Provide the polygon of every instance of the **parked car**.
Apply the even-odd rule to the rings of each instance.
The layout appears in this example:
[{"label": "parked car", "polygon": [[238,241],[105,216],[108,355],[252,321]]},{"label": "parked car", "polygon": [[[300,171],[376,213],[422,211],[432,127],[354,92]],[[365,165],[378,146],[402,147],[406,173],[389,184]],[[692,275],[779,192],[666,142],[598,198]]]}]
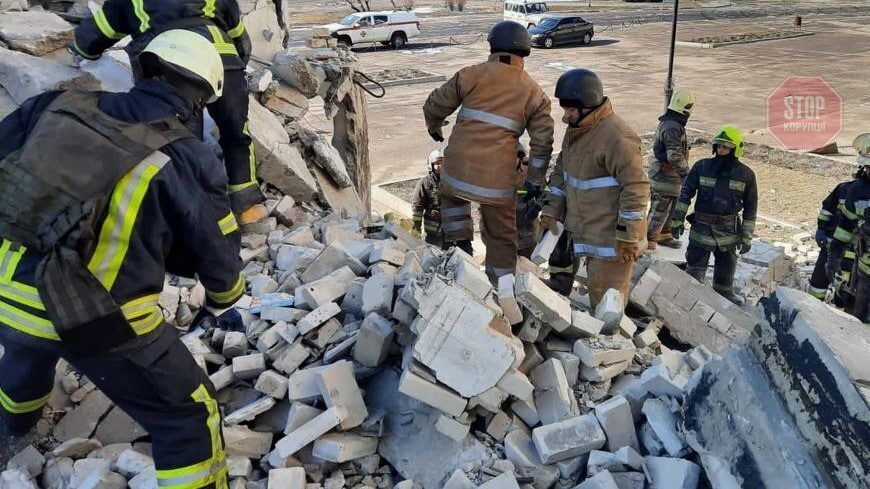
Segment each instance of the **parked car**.
[{"label": "parked car", "polygon": [[590,44],[594,35],[594,28],[593,24],[577,16],[569,16],[559,17],[549,16],[543,18],[539,24],[529,29],[533,45],[547,48],[551,48],[556,45],[578,42],[584,44]]},{"label": "parked car", "polygon": [[325,26],[340,43],[350,46],[361,43],[373,43],[378,42],[384,45],[390,45],[398,49],[406,45],[408,40],[420,35],[420,22],[414,13],[402,11],[387,11],[383,12],[360,12],[349,15],[336,24],[329,24]]},{"label": "parked car", "polygon": [[507,0],[504,5],[503,18],[504,20],[516,22],[526,27],[536,26],[549,11],[549,7],[545,2],[532,0]]}]

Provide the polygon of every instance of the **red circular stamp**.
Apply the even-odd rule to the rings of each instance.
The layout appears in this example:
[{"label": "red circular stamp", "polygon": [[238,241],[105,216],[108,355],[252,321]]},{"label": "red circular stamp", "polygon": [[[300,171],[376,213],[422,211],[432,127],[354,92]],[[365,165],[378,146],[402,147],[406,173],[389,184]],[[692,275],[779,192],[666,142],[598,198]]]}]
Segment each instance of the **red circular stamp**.
[{"label": "red circular stamp", "polygon": [[836,137],[842,128],[843,105],[841,96],[820,76],[808,77],[792,76],[787,78],[767,96],[767,125],[770,133],[785,149],[802,150],[806,151],[823,147]]}]

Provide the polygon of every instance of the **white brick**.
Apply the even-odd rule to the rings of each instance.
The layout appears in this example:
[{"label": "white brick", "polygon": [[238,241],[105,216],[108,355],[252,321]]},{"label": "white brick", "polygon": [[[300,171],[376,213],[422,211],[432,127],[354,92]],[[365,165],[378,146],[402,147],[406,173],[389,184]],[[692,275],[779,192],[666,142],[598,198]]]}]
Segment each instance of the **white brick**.
[{"label": "white brick", "polygon": [[355,258],[348,250],[343,247],[341,241],[328,245],[307,268],[300,278],[304,284],[321,279],[334,271],[344,266],[348,267],[356,274],[363,274],[366,270],[365,265]]},{"label": "white brick", "polygon": [[505,457],[513,463],[520,473],[534,477],[535,481],[543,487],[550,487],[560,476],[559,470],[555,466],[542,464],[536,452],[535,446],[529,436],[523,430],[514,430],[507,434],[504,441],[505,453]]},{"label": "white brick", "polygon": [[595,382],[605,382],[621,374],[627,370],[631,363],[631,360],[626,360],[622,362],[606,365],[603,364],[596,367],[589,367],[585,365],[582,365],[580,371],[580,377],[586,381]]},{"label": "white brick", "polygon": [[486,432],[498,441],[503,441],[513,421],[511,417],[507,415],[504,411],[500,411],[495,414],[487,425]]},{"label": "white brick", "polygon": [[227,426],[253,420],[257,416],[268,411],[275,406],[276,402],[275,398],[268,396],[256,400],[233,412],[225,416],[223,422]]},{"label": "white brick", "polygon": [[260,375],[266,368],[265,356],[261,353],[257,353],[233,358],[232,364],[233,368],[233,374],[234,378],[244,380],[254,379]]},{"label": "white brick", "polygon": [[582,483],[573,489],[620,489],[616,482],[609,471],[605,470],[605,471],[600,472],[594,476],[587,479]]},{"label": "white brick", "polygon": [[435,428],[439,432],[455,441],[460,442],[467,436],[470,430],[470,425],[462,423],[453,419],[453,418],[444,414],[440,414],[435,424]]},{"label": "white brick", "polygon": [[466,475],[462,469],[456,469],[447,481],[442,489],[476,489],[477,487]]},{"label": "white brick", "polygon": [[282,458],[286,458],[294,454],[299,450],[339,425],[344,414],[342,409],[337,406],[332,406],[321,414],[312,419],[283,438],[276,443],[275,447],[277,455]]},{"label": "white brick", "polygon": [[634,336],[633,343],[639,348],[645,348],[654,346],[659,343],[659,339],[656,330],[652,328],[648,328]]},{"label": "white brick", "polygon": [[540,423],[540,419],[534,400],[533,396],[530,395],[528,398],[515,400],[511,405],[511,409],[516,415],[520,417],[525,424],[530,427],[533,427]]},{"label": "white brick", "polygon": [[534,386],[525,374],[517,370],[511,369],[498,381],[497,386],[509,394],[519,399],[527,399],[533,394]]},{"label": "white brick", "polygon": [[629,403],[624,396],[615,396],[610,399],[600,404],[595,407],[595,414],[607,437],[607,451],[614,452],[623,447],[629,447],[635,450],[639,450],[639,444],[636,435],[634,421]]},{"label": "white brick", "polygon": [[567,329],[571,326],[571,308],[568,299],[560,295],[548,287],[542,281],[529,272],[518,275],[515,285],[515,293],[518,301],[534,315],[546,323],[551,325],[558,333]]},{"label": "white brick", "polygon": [[513,473],[511,472],[505,472],[500,475],[479,486],[479,489],[519,489],[519,485]]},{"label": "white brick", "polygon": [[297,329],[301,335],[305,335],[336,315],[341,312],[340,306],[334,302],[329,302],[318,307],[303,317],[296,325]]},{"label": "white brick", "polygon": [[268,452],[272,444],[273,434],[269,432],[255,432],[244,426],[240,425],[234,426],[227,426],[222,429],[224,440],[228,455],[234,455],[245,456],[251,458],[259,458]]},{"label": "white brick", "polygon": [[377,313],[372,313],[367,315],[359,331],[353,353],[354,359],[358,362],[366,366],[375,367],[383,363],[389,353],[394,335],[394,330],[392,324]]},{"label": "white brick", "polygon": [[272,366],[276,369],[285,374],[289,375],[296,371],[301,364],[311,355],[310,351],[301,344],[301,339],[296,342],[288,346],[281,351],[275,359]]},{"label": "white brick", "polygon": [[240,456],[231,456],[227,458],[226,464],[228,469],[228,476],[232,478],[239,477],[243,477],[247,478],[251,475],[253,468],[251,460],[249,458]]},{"label": "white brick", "polygon": [[590,413],[582,416],[578,416],[554,423],[541,426],[534,429],[532,433],[532,438],[538,454],[542,462],[548,464],[582,455],[602,447],[606,440],[605,435],[594,415]]},{"label": "white brick", "polygon": [[321,396],[318,380],[319,373],[329,367],[327,366],[320,366],[318,367],[311,367],[293,372],[288,379],[288,399],[292,401],[308,401],[320,398]]},{"label": "white brick", "polygon": [[564,352],[552,352],[550,356],[560,361],[565,372],[569,385],[573,387],[578,381],[580,366],[580,359],[575,354]]},{"label": "white brick", "polygon": [[406,369],[401,376],[399,387],[399,392],[414,398],[439,410],[452,416],[459,416],[466,409],[467,402],[464,398],[439,385],[433,384]]},{"label": "white brick", "polygon": [[219,391],[231,385],[234,379],[232,367],[230,364],[222,367],[208,377],[214,386],[215,390]]},{"label": "white brick", "polygon": [[649,399],[644,402],[642,410],[647,419],[647,421],[657,437],[662,443],[668,454],[672,457],[680,457],[684,455],[688,448],[685,440],[677,427],[678,419],[671,411],[665,402],[658,399]]},{"label": "white brick", "polygon": [[373,312],[385,316],[389,316],[392,309],[395,281],[394,277],[388,274],[380,274],[371,276],[363,285],[362,294],[362,311],[365,316]]},{"label": "white brick", "polygon": [[344,360],[331,365],[318,373],[318,385],[327,408],[337,406],[342,408],[343,414],[340,426],[343,431],[360,425],[369,415],[360,390],[355,380],[352,362]]},{"label": "white brick", "polygon": [[605,323],[602,332],[606,334],[610,334],[616,331],[623,316],[625,306],[625,302],[621,292],[615,289],[608,289],[596,307],[594,316]]},{"label": "white brick", "polygon": [[696,489],[700,476],[700,467],[697,465],[687,460],[663,457],[646,457],[645,461],[644,470],[650,481],[650,489]]},{"label": "white brick", "polygon": [[378,438],[366,437],[350,433],[331,433],[318,438],[314,443],[313,452],[313,456],[325,460],[338,463],[341,463],[374,454],[377,450]]},{"label": "white brick", "polygon": [[385,262],[396,266],[400,266],[404,263],[405,257],[405,253],[400,249],[398,247],[396,241],[381,241],[373,244],[369,258],[369,263],[373,264],[379,262]]},{"label": "white brick", "polygon": [[570,389],[562,364],[557,359],[550,359],[533,370],[531,380],[535,387],[534,395],[535,405],[541,421],[545,425],[573,417],[578,414],[573,407],[572,400],[573,394]]},{"label": "white brick", "polygon": [[592,316],[585,312],[578,310],[572,310],[572,326],[571,330],[577,331],[579,337],[593,337],[599,335],[605,323],[599,319]]},{"label": "white brick", "polygon": [[304,468],[298,467],[287,468],[273,469],[269,471],[268,478],[267,489],[306,489],[306,478]]},{"label": "white brick", "polygon": [[454,285],[462,288],[468,292],[469,294],[477,299],[482,299],[487,296],[492,289],[491,285],[485,273],[481,271],[477,265],[471,262],[464,260],[457,260],[454,270]]},{"label": "white brick", "polygon": [[248,341],[245,333],[236,331],[230,331],[225,334],[223,343],[222,352],[223,356],[227,358],[232,358],[244,355],[248,348]]},{"label": "white brick", "polygon": [[277,399],[281,399],[285,397],[287,390],[287,378],[274,370],[267,370],[260,374],[254,387],[258,391]]},{"label": "white brick", "polygon": [[618,326],[618,333],[627,338],[631,339],[634,335],[638,329],[636,325],[633,320],[626,315],[623,315]]},{"label": "white brick", "polygon": [[342,297],[351,283],[357,277],[349,267],[343,267],[316,281],[303,285],[300,292],[302,298],[306,304],[312,308],[334,301]]},{"label": "white brick", "polygon": [[541,265],[548,261],[550,256],[554,250],[564,230],[564,224],[557,222],[557,233],[554,233],[548,230],[544,233],[534,250],[531,256],[531,261],[537,265]]},{"label": "white brick", "polygon": [[300,402],[293,402],[288,412],[286,424],[284,431],[285,435],[290,433],[322,413],[323,411],[319,409]]},{"label": "white brick", "polygon": [[636,351],[636,347],[632,341],[619,335],[601,336],[590,338],[583,338],[579,339],[574,343],[573,352],[578,357],[583,364],[589,367],[596,367],[600,365],[607,365],[621,362],[632,359]]}]

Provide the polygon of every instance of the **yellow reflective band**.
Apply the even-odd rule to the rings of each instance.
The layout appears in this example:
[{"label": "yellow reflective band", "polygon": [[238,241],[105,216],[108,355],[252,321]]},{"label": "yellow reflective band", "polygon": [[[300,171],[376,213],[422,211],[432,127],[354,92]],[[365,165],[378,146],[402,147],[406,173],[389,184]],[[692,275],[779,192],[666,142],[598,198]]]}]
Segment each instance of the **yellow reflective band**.
[{"label": "yellow reflective band", "polygon": [[12,328],[29,335],[45,339],[56,340],[60,339],[50,320],[36,316],[0,301],[0,322]]},{"label": "yellow reflective band", "polygon": [[0,406],[6,411],[13,414],[21,414],[30,413],[39,410],[47,404],[50,393],[40,398],[28,401],[18,402],[13,400],[0,388]]},{"label": "yellow reflective band", "polygon": [[700,177],[700,185],[706,187],[714,187],[716,184],[717,179],[716,178],[706,177]]},{"label": "yellow reflective band", "polygon": [[732,190],[740,191],[741,192],[745,190],[745,182],[736,180],[730,180],[729,183],[729,188]]},{"label": "yellow reflective band", "polygon": [[829,215],[820,213],[818,217],[818,220],[823,221],[830,221],[831,217]]},{"label": "yellow reflective band", "polygon": [[216,0],[205,0],[205,4],[203,10],[203,16],[206,18],[213,18],[215,15],[216,4]]},{"label": "yellow reflective band", "polygon": [[95,60],[99,58],[99,56],[91,55],[87,53],[77,45],[77,43],[74,39],[72,48],[76,51],[77,55],[78,54],[84,58],[90,60]]},{"label": "yellow reflective band", "polygon": [[855,213],[851,212],[852,211],[845,206],[842,206],[841,211],[842,213],[847,219],[852,220],[856,220],[860,217]]},{"label": "yellow reflective band", "polygon": [[548,267],[548,269],[550,274],[563,273],[573,273],[573,266],[562,267],[552,266],[552,265]]},{"label": "yellow reflective band", "polygon": [[839,241],[848,243],[852,241],[853,233],[847,231],[841,227],[837,227],[833,237]]},{"label": "yellow reflective band", "polygon": [[206,293],[208,297],[219,304],[226,304],[234,302],[244,293],[245,287],[244,279],[240,275],[233,286],[229,290],[221,292],[213,292],[206,289]]},{"label": "yellow reflective band", "polygon": [[142,203],[151,180],[170,159],[164,154],[155,151],[123,176],[115,187],[111,197],[108,213],[102,224],[96,249],[88,264],[88,268],[107,290],[111,290],[117,277],[129,247],[130,238]]},{"label": "yellow reflective band", "polygon": [[164,319],[162,312],[158,309],[156,309],[142,319],[133,320],[127,319],[135,333],[139,336],[141,336],[151,332],[163,323]]},{"label": "yellow reflective band", "polygon": [[159,294],[150,294],[124,303],[121,307],[121,311],[135,332],[140,336],[149,333],[158,327],[163,322],[164,318],[162,313],[158,307]]},{"label": "yellow reflective band", "polygon": [[224,42],[222,32],[217,26],[209,25],[207,27],[212,37],[214,47],[215,47],[219,54],[229,54],[236,55],[238,54],[234,44]]},{"label": "yellow reflective band", "polygon": [[144,32],[150,29],[150,15],[146,12],[143,0],[132,0],[136,17],[140,20],[140,24],[139,28],[140,32]]},{"label": "yellow reflective band", "polygon": [[197,489],[213,483],[216,489],[228,489],[226,458],[226,454],[223,448],[220,425],[220,414],[217,401],[210,395],[204,385],[200,384],[191,396],[195,402],[204,404],[208,415],[206,423],[210,435],[212,452],[210,458],[202,462],[189,466],[173,469],[157,470],[158,487],[172,489]]},{"label": "yellow reflective band", "polygon": [[[253,140],[248,149],[248,158],[250,181],[242,183],[229,185],[228,189],[230,194],[238,192],[245,189],[257,185],[256,174],[256,160],[254,151]],[[243,133],[248,136],[250,136],[250,134],[247,121],[243,126]]]},{"label": "yellow reflective band", "polygon": [[412,218],[413,221],[416,222],[422,222],[423,220],[423,216],[421,215],[415,214]]},{"label": "yellow reflective band", "polygon": [[96,24],[101,33],[106,37],[113,40],[120,40],[127,34],[114,30],[108,21],[102,8],[93,15]]},{"label": "yellow reflective band", "polygon": [[246,182],[246,183],[231,185],[228,186],[228,193],[232,194],[253,186],[257,184],[254,182]]},{"label": "yellow reflective band", "polygon": [[0,296],[14,301],[40,311],[45,311],[45,307],[36,289],[28,285],[16,282],[4,283],[0,280]]},{"label": "yellow reflective band", "polygon": [[856,254],[855,251],[851,250],[846,250],[844,253],[843,257],[846,259],[850,259],[853,260],[856,258]]},{"label": "yellow reflective band", "polygon": [[245,31],[245,27],[244,23],[240,20],[237,26],[226,32],[231,38],[235,39],[241,36]]},{"label": "yellow reflective band", "polygon": [[237,230],[238,230],[238,225],[234,214],[231,212],[226,216],[217,222],[223,236],[225,236]]}]

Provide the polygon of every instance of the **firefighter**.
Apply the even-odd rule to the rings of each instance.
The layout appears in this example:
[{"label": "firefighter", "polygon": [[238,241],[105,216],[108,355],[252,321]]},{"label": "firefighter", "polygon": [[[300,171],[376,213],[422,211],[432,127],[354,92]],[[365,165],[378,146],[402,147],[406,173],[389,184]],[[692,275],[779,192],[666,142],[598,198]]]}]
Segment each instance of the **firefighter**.
[{"label": "firefighter", "polygon": [[738,159],[744,154],[744,144],[741,133],[733,126],[726,125],[717,130],[712,140],[713,157],[700,160],[694,164],[686,179],[680,196],[675,207],[671,228],[675,239],[679,239],[684,229],[684,221],[691,202],[697,196],[693,215],[688,215],[688,221],[692,224],[686,256],[687,272],[701,283],[704,283],[710,255],[715,257],[713,287],[716,292],[738,305],[744,301],[733,292],[733,283],[737,262],[737,252],[744,254],[750,251],[755,226],[758,200],[755,173]]},{"label": "firefighter", "polygon": [[165,323],[157,302],[167,272],[198,277],[206,290],[206,305],[197,322],[225,313],[244,292],[238,226],[226,195],[227,178],[223,166],[186,125],[198,119],[205,102],[221,96],[224,72],[220,57],[211,42],[188,30],[169,30],[157,35],[139,55],[143,76],[129,93],[49,92],[29,99],[0,123],[0,341],[6,349],[0,361],[0,430],[4,438],[25,433],[37,422],[51,392],[58,358],[64,358],[145,429],[151,436],[159,487],[227,488],[227,471],[218,404],[212,384],[172,328]]},{"label": "firefighter", "polygon": [[856,247],[858,255],[855,269],[854,288],[854,294],[855,298],[854,302],[847,311],[866,324],[870,326],[870,207],[866,207],[863,214],[863,218],[859,223],[857,231]]},{"label": "firefighter", "polygon": [[609,288],[617,289],[627,298],[633,264],[646,248],[646,208],[649,197],[649,183],[643,167],[640,137],[613,111],[610,100],[605,96],[600,78],[592,70],[573,69],[564,73],[557,82],[555,94],[564,110],[563,122],[568,125],[563,142],[544,200],[541,222],[543,228],[557,233],[557,221],[564,223],[565,229],[563,247],[562,262],[551,256],[551,264],[565,268],[567,290],[558,290],[564,294],[569,293],[580,257],[586,259],[590,305],[595,307]]},{"label": "firefighter", "polygon": [[[861,174],[864,168],[860,168],[852,180],[838,184],[830,194],[823,200],[817,222],[817,230],[815,234],[815,240],[820,249],[819,256],[815,264],[809,283],[809,293],[820,300],[825,300],[831,283],[827,276],[826,268],[828,253],[828,248],[837,227],[837,211],[845,202],[847,192],[852,183],[861,178]],[[850,249],[845,251],[844,258],[848,258],[847,254],[855,252]]]},{"label": "firefighter", "polygon": [[413,214],[413,230],[418,236],[423,228],[425,231],[425,242],[439,247],[443,245],[443,236],[441,228],[441,209],[438,185],[439,187],[443,154],[441,150],[434,150],[426,157],[429,170],[428,174],[417,182],[414,193],[414,199],[412,204]]},{"label": "firefighter", "polygon": [[[135,61],[137,54],[159,33],[168,29],[186,29],[200,34],[212,43],[221,55],[225,71],[223,96],[208,105],[208,111],[220,132],[219,140],[229,181],[228,190],[232,207],[241,224],[256,222],[268,216],[268,211],[262,203],[265,199],[256,180],[255,158],[247,121],[249,104],[245,74],[245,68],[251,53],[251,41],[245,29],[236,0],[212,0],[194,1],[172,0],[108,0],[91,17],[86,19],[77,27],[71,47],[72,51],[83,58],[91,60],[99,58],[105,51],[127,35],[133,36],[126,48],[132,62],[134,80],[141,78],[142,74]],[[198,127],[197,134],[202,138],[202,128]]]},{"label": "firefighter", "polygon": [[524,144],[518,142],[517,149],[517,201],[516,212],[518,255],[530,258],[537,244],[539,235],[538,216],[542,206],[539,198],[526,199],[525,181],[528,173],[529,158]]},{"label": "firefighter", "polygon": [[826,269],[829,280],[835,281],[839,273],[844,295],[854,295],[844,309],[849,313],[863,320],[860,315],[867,307],[866,303],[860,304],[856,293],[854,268],[861,268],[863,259],[864,271],[869,265],[866,255],[858,257],[853,246],[853,240],[858,232],[860,222],[870,204],[870,159],[870,132],[859,135],[852,144],[858,152],[859,178],[849,186],[844,203],[840,208],[837,214],[837,226],[829,246]]},{"label": "firefighter", "polygon": [[679,196],[683,180],[689,171],[688,156],[689,150],[685,127],[695,104],[694,94],[687,90],[679,90],[673,93],[666,112],[660,117],[653,144],[653,153],[648,172],[651,189],[651,206],[648,218],[648,249],[654,250],[658,244],[678,249],[682,243],[674,239],[670,231],[669,222],[675,201]]},{"label": "firefighter", "polygon": [[550,101],[538,85],[524,70],[524,58],[530,54],[531,42],[527,29],[515,23],[506,21],[495,25],[488,37],[491,55],[486,62],[462,69],[447,82],[429,95],[424,106],[425,121],[431,137],[437,141],[443,141],[442,129],[448,116],[461,106],[445,152],[440,188],[445,247],[456,246],[472,254],[473,225],[470,202],[479,202],[484,241],[487,251],[485,261],[487,274],[494,283],[500,276],[514,272],[517,258],[516,207],[516,148],[520,135],[527,131],[530,137],[530,161],[528,174],[524,187],[526,201],[541,196],[541,187],[549,165],[553,140],[553,121],[550,115]]}]

